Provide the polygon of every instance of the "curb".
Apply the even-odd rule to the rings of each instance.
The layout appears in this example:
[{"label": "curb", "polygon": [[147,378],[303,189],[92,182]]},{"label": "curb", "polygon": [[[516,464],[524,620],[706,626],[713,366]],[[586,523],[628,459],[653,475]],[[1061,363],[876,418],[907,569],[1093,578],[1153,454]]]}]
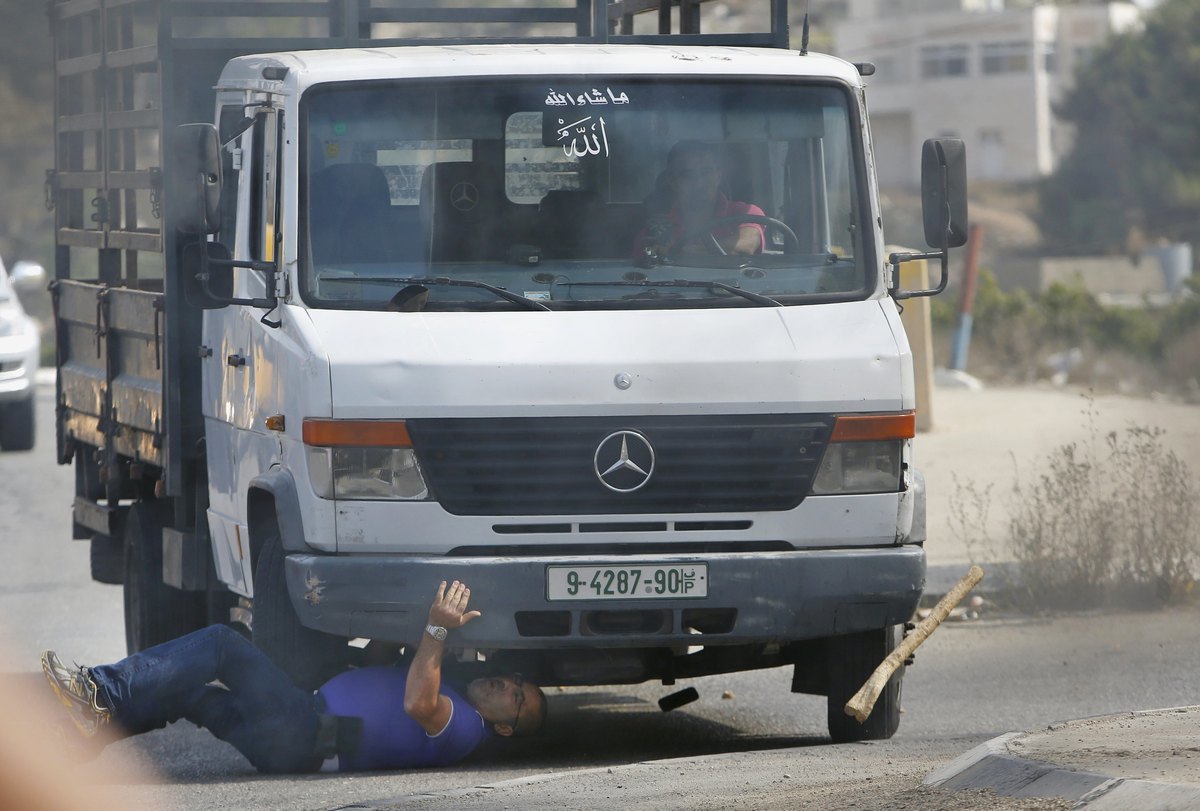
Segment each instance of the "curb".
[{"label": "curb", "polygon": [[1026,733],[1008,733],[987,741],[929,774],[922,785],[953,791],[968,789],[987,789],[999,795],[1023,798],[1063,799],[1077,803],[1077,807],[1106,811],[1125,811],[1133,807],[1147,811],[1165,811],[1200,807],[1200,787],[1135,779],[1126,779],[1068,769],[1051,763],[1028,760],[1012,755],[1007,744]]}]

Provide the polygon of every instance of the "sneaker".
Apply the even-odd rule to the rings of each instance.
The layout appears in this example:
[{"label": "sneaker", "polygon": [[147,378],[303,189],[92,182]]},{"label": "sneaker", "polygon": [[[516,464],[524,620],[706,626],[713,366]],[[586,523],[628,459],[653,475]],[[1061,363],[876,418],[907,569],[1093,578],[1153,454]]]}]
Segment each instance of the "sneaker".
[{"label": "sneaker", "polygon": [[58,698],[67,709],[71,719],[84,738],[91,738],[112,720],[111,710],[101,705],[98,699],[98,688],[88,668],[80,666],[68,668],[61,663],[54,651],[46,651],[41,658],[43,672]]}]

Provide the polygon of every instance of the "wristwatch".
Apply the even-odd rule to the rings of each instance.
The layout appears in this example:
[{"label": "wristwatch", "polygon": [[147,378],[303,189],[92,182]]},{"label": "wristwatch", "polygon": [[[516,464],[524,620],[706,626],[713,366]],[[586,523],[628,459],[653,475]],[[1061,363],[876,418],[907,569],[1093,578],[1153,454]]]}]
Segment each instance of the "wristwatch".
[{"label": "wristwatch", "polygon": [[446,639],[448,632],[447,628],[430,624],[427,625],[425,630],[431,637],[437,641],[443,641]]}]

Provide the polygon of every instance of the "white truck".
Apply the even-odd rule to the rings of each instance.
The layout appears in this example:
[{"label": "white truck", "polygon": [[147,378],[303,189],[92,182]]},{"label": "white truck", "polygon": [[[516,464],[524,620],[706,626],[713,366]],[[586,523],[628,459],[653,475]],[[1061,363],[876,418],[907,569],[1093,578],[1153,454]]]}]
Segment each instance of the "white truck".
[{"label": "white truck", "polygon": [[[957,140],[925,143],[923,192],[930,253],[886,256],[862,78],[874,69],[790,47],[785,3],[772,2],[763,34],[705,33],[699,3],[687,2],[673,25],[670,0],[578,1],[575,7],[401,8],[381,0],[308,3],[61,0],[55,3],[58,165],[49,182],[57,210],[58,453],[76,468],[75,536],[91,541],[94,577],[123,584],[131,652],[210,621],[236,621],[302,685],[349,664],[363,641],[411,649],[424,630],[428,602],[439,579],[467,581],[484,616],[450,637],[460,667],[517,669],[543,685],[620,684],[792,665],[792,691],[826,695],[834,741],[890,737],[899,725],[899,673],[864,725],[845,716],[841,706],[896,643],[925,585],[924,487],[913,457],[915,395],[912,358],[896,299],[939,292],[946,284],[946,251],[966,240],[964,155]],[[673,211],[660,186],[671,147],[700,140],[719,157],[726,198],[761,208],[687,227],[709,250],[642,249]],[[935,290],[899,290],[897,264],[915,258],[940,258],[942,281]],[[514,25],[522,36],[413,37],[411,25]],[[749,225],[762,231],[760,251],[726,254],[714,234]],[[637,33],[641,11],[657,12],[656,32]]]}]

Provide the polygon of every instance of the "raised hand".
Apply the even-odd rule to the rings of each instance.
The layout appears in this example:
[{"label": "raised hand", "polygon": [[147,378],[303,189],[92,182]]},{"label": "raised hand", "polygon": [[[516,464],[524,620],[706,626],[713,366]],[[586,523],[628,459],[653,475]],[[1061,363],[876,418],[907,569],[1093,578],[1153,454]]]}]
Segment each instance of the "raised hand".
[{"label": "raised hand", "polygon": [[467,611],[470,594],[470,588],[456,579],[447,587],[446,581],[441,581],[434,601],[430,609],[428,622],[432,625],[455,629],[480,616],[481,612],[477,610]]}]

